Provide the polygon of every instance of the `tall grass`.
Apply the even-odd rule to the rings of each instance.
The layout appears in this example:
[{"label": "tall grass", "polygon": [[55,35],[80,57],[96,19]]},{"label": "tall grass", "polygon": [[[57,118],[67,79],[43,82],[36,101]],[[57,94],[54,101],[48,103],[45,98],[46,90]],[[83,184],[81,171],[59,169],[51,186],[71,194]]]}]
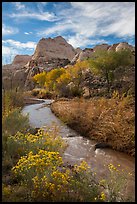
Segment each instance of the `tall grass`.
[{"label": "tall grass", "polygon": [[18,130],[19,131],[24,132],[28,129],[29,125],[29,121],[27,116],[23,116],[21,113],[21,106],[23,106],[23,94],[12,90],[13,91],[6,91],[2,93],[2,150],[3,162],[3,166],[5,167],[9,165],[12,165],[12,155],[9,155],[7,149],[7,144],[8,138],[12,135],[16,134]]},{"label": "tall grass", "polygon": [[134,103],[133,99],[130,95],[126,97],[115,94],[112,98],[108,99],[103,97],[99,98],[94,98],[90,100],[84,100],[84,99],[68,101],[58,101],[52,104],[52,111],[56,114],[65,122],[73,128],[80,132],[82,134],[98,141],[99,142],[105,142],[111,145],[114,149],[125,152],[129,154],[134,156],[135,152],[135,123]]}]

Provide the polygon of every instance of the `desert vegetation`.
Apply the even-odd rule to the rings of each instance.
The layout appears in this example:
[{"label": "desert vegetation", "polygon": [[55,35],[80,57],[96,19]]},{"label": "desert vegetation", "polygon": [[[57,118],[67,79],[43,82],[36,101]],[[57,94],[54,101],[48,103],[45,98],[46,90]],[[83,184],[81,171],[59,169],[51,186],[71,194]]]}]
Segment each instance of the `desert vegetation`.
[{"label": "desert vegetation", "polygon": [[118,94],[118,92],[114,92],[112,98],[108,99],[102,97],[95,99],[94,98],[89,100],[83,99],[75,99],[68,101],[57,101],[52,104],[51,108],[54,113],[58,116],[68,125],[72,128],[76,130],[83,135],[88,137],[99,142],[104,142],[110,145],[114,149],[125,152],[133,156],[135,155],[135,129],[134,131],[135,126],[134,99],[129,95],[125,97]]},{"label": "desert vegetation", "polygon": [[114,91],[118,90],[121,94],[126,93],[130,93],[134,94],[134,82],[130,80],[131,81],[125,81],[129,75],[130,70],[133,62],[131,61],[132,54],[130,50],[123,50],[118,52],[112,51],[106,52],[108,51],[100,51],[93,53],[92,58],[87,59],[78,62],[74,65],[70,65],[66,68],[57,68],[52,70],[48,72],[43,72],[38,74],[33,77],[34,82],[40,87],[45,89],[45,95],[51,93],[52,96],[65,97],[71,98],[76,97],[82,97],[84,93],[85,86],[89,91],[89,97],[96,96],[100,96],[111,97]]},{"label": "desert vegetation", "polygon": [[[63,153],[67,145],[61,137],[56,126],[52,127],[48,127],[44,130],[40,128],[37,133],[33,134],[28,131],[29,127],[28,117],[21,114],[21,110],[18,104],[21,99],[22,102],[23,93],[11,92],[5,92],[3,96],[3,102],[2,123],[3,127],[2,136],[3,140],[2,153],[2,195],[3,202],[35,202],[48,201],[53,202],[58,201],[93,202],[101,202],[124,201],[130,199],[121,193],[121,190],[126,183],[127,179],[127,175],[122,173],[118,166],[114,167],[111,163],[108,167],[109,173],[108,180],[103,178],[99,180],[96,174],[88,165],[85,161],[82,161],[80,165],[75,165],[70,168],[64,162],[62,158]],[[121,181],[119,186],[119,183],[115,183],[116,179]],[[16,100],[14,100],[16,94]]]}]

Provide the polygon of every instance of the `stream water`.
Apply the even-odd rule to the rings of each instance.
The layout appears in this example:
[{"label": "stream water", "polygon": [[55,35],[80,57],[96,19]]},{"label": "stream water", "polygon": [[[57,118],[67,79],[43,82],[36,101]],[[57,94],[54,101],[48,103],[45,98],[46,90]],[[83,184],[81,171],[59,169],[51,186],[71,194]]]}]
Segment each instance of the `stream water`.
[{"label": "stream water", "polygon": [[84,160],[90,165],[92,169],[96,171],[98,178],[107,178],[108,174],[108,169],[107,165],[111,163],[115,166],[120,165],[119,169],[124,169],[124,171],[127,175],[130,172],[133,176],[129,176],[128,183],[127,187],[124,189],[124,193],[130,195],[134,201],[135,197],[135,158],[131,157],[124,153],[113,150],[108,148],[102,149],[98,149],[94,150],[94,146],[96,142],[84,137],[73,130],[66,125],[55,116],[52,112],[50,108],[50,104],[54,101],[50,100],[45,100],[45,102],[37,104],[29,105],[25,106],[22,112],[25,114],[29,113],[29,119],[31,126],[40,128],[38,127],[50,126],[54,123],[55,124],[59,127],[59,131],[61,135],[66,141],[68,144],[68,146],[64,153],[63,158],[65,162],[67,162],[72,165],[74,164],[78,164],[83,160]]}]

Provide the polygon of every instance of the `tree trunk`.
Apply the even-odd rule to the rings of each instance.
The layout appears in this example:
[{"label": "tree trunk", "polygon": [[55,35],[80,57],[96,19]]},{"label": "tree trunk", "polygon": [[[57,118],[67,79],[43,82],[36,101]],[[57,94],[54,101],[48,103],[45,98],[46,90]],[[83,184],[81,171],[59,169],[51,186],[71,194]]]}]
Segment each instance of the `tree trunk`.
[{"label": "tree trunk", "polygon": [[108,72],[106,69],[106,78],[107,82],[108,94],[110,90],[110,84]]}]

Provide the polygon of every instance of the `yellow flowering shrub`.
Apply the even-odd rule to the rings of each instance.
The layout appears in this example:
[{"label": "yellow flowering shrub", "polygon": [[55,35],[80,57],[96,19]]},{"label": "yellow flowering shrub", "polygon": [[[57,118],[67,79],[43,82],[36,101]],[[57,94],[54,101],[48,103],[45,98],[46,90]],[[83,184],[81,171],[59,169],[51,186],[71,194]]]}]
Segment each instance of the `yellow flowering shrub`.
[{"label": "yellow flowering shrub", "polygon": [[89,167],[88,167],[87,163],[83,161],[80,165],[75,165],[73,169],[69,169],[64,166],[62,158],[58,152],[51,152],[44,150],[39,150],[37,154],[33,154],[33,152],[28,153],[28,155],[21,157],[19,161],[17,162],[16,166],[12,169],[15,174],[21,176],[25,185],[27,185],[29,190],[31,189],[31,195],[32,201],[93,201],[95,196],[96,198],[98,194],[98,188],[95,182],[94,183],[94,178]]},{"label": "yellow flowering shrub", "polygon": [[17,132],[16,135],[12,136],[9,136],[8,139],[7,144],[9,153],[13,156],[13,155],[17,156],[16,155],[24,156],[23,155],[28,153],[31,151],[35,153],[36,153],[40,150],[38,149],[43,149],[49,151],[58,151],[61,153],[64,151],[67,145],[61,137],[57,132],[55,134],[54,129],[44,131],[44,129],[39,129],[38,132],[39,133],[33,134],[28,133],[24,134],[20,132]]},{"label": "yellow flowering shrub", "polygon": [[39,150],[37,154],[33,154],[33,152],[32,151],[28,153],[29,154],[20,158],[16,165],[12,170],[13,170],[15,174],[20,174],[26,177],[23,179],[28,179],[31,173],[31,177],[35,176],[38,172],[39,175],[43,175],[43,173],[45,174],[46,169],[50,170],[54,170],[62,164],[62,159],[59,154],[58,152],[51,152],[44,150]]},{"label": "yellow flowering shrub", "polygon": [[20,159],[16,165],[12,170],[17,175],[21,175],[23,179],[23,181],[27,184],[29,188],[32,188],[32,199],[36,201],[41,200],[46,200],[52,201],[60,199],[61,196],[64,197],[62,195],[67,193],[68,191],[69,181],[70,177],[70,170],[66,169],[65,168],[63,172],[60,170],[63,163],[62,158],[61,156],[60,158],[59,152],[51,152],[43,150],[39,150],[37,154],[34,154],[31,152],[27,155],[20,158]]}]

